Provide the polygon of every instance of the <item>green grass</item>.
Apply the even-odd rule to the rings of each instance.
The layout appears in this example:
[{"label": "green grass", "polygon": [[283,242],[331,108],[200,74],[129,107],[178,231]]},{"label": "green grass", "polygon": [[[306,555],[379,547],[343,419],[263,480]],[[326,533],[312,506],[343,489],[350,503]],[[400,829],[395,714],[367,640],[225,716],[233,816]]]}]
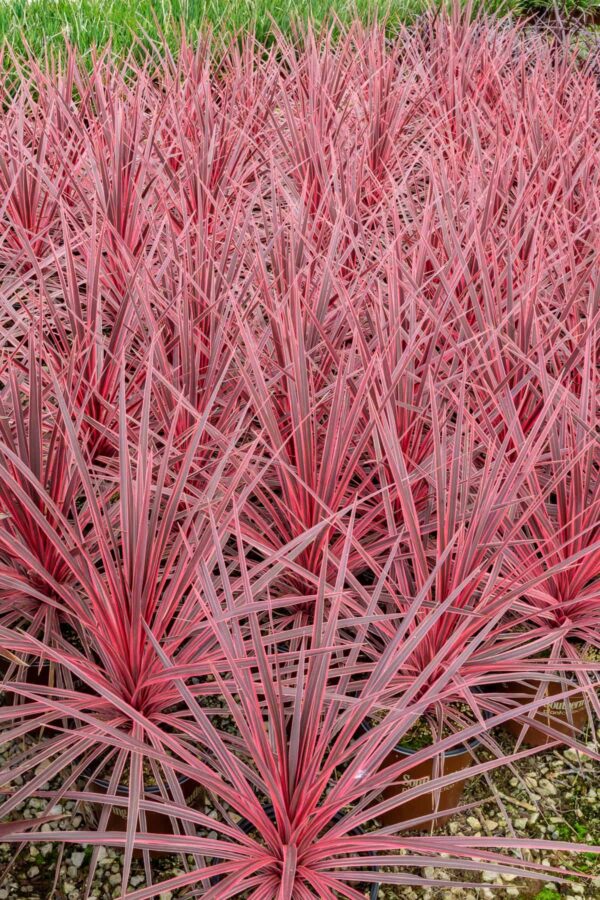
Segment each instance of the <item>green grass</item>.
[{"label": "green grass", "polygon": [[[117,54],[127,53],[137,42],[159,42],[162,35],[172,47],[178,43],[181,27],[192,37],[210,25],[218,35],[253,30],[259,40],[267,42],[272,34],[272,24],[288,33],[294,22],[311,20],[318,25],[335,15],[344,24],[358,17],[364,21],[385,16],[391,30],[400,22],[408,22],[426,8],[429,0],[274,0],[128,0],[0,0],[0,41],[5,39],[20,53],[24,48],[24,38],[36,55],[63,46],[65,38],[82,52],[103,47],[111,40],[113,49]],[[538,11],[543,8],[552,9],[554,0],[482,0],[488,9],[511,8],[518,12]],[[586,11],[599,6],[600,0],[559,0],[559,6],[567,12],[575,10]]]},{"label": "green grass", "polygon": [[159,41],[162,34],[172,46],[178,42],[181,26],[191,36],[210,25],[216,33],[232,33],[252,29],[260,40],[267,40],[272,32],[273,21],[283,31],[288,32],[293,22],[311,19],[318,24],[329,18],[333,11],[343,24],[357,16],[366,21],[389,11],[390,25],[408,20],[425,8],[422,0],[364,0],[349,3],[344,0],[276,0],[275,4],[267,0],[147,0],[0,0],[0,39],[6,38],[10,44],[19,50],[23,49],[23,35],[33,51],[38,54],[46,47],[62,46],[65,37],[83,53],[93,47],[104,47],[111,38],[113,49],[120,54],[132,48],[132,35],[143,41]]}]

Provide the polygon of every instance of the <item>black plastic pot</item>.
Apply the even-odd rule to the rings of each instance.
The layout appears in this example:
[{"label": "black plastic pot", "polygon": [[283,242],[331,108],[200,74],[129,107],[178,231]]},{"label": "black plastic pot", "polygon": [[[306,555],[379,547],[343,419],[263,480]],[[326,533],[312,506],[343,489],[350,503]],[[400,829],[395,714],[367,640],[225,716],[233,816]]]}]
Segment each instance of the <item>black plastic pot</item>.
[{"label": "black plastic pot", "polygon": [[[6,667],[0,674],[0,689],[3,693],[1,701],[2,705],[6,707],[12,706],[18,709],[26,710],[30,699],[11,689],[11,682],[6,680],[6,675],[12,668],[13,676],[11,680],[18,681],[37,687],[48,688],[56,677],[59,668],[45,661],[40,668],[37,660],[33,663],[26,667],[17,666],[4,660]],[[42,737],[44,733],[48,733],[48,726],[40,725],[35,727],[31,725],[29,729],[29,735],[37,739]],[[73,727],[71,720],[62,719],[62,724]]]},{"label": "black plastic pot", "polygon": [[[168,815],[156,810],[146,812],[146,825],[148,833],[157,834],[173,834],[173,829]],[[111,807],[106,828],[110,831],[126,832],[127,827],[127,820],[128,814],[127,807],[120,807],[115,805]],[[198,788],[191,779],[185,776],[178,776],[178,781],[181,787],[184,798],[192,805],[197,796]],[[92,771],[88,770],[83,774],[92,779],[91,783],[97,793],[109,793],[110,780],[99,777],[92,777]],[[145,787],[145,794],[157,799],[161,796],[159,788],[154,785]],[[116,796],[129,797],[129,785],[121,784],[116,787]],[[134,854],[138,859],[143,853],[137,849]],[[152,851],[152,855],[160,856],[165,855],[157,851]],[[105,807],[98,804],[98,814]]]}]

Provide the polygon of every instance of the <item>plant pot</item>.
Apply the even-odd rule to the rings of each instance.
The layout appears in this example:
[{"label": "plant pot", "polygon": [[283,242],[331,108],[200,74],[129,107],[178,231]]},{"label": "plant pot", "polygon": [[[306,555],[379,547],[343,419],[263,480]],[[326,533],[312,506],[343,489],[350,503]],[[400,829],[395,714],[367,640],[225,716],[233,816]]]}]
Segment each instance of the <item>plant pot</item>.
[{"label": "plant pot", "polygon": [[5,677],[10,671],[15,681],[25,682],[29,684],[37,686],[48,687],[51,683],[51,670],[52,666],[46,662],[40,667],[36,662],[26,666],[18,666],[14,663],[9,663],[5,658],[0,658],[0,676],[4,693],[3,705],[7,705],[22,702],[29,702],[23,696],[10,690],[10,682],[5,682]]},{"label": "plant pot", "polygon": [[[153,834],[165,834],[169,835],[174,833],[171,821],[167,814],[153,810],[145,812],[146,822],[146,832]],[[126,807],[115,806],[111,807],[106,828],[109,831],[125,832],[127,828],[128,811]],[[192,807],[199,797],[204,797],[204,790],[188,777],[179,776],[178,780],[188,806]],[[109,780],[102,778],[94,778],[91,783],[95,792],[104,794],[108,793],[110,784]],[[156,785],[145,787],[145,793],[153,798],[161,798],[160,790]],[[129,785],[119,784],[116,790],[117,796],[127,797],[129,793]],[[143,854],[141,850],[134,850],[134,858],[141,858]],[[163,856],[168,854],[157,851],[151,851],[151,856]],[[97,814],[100,815],[104,806],[96,805]]]},{"label": "plant pot", "polygon": [[32,724],[34,720],[25,717],[27,713],[27,705],[31,703],[30,699],[10,689],[10,681],[5,681],[6,674],[10,672],[12,679],[34,686],[46,688],[56,684],[57,667],[46,662],[39,668],[38,661],[26,667],[17,666],[6,662],[6,668],[1,674],[3,695],[0,702],[3,707],[12,707],[19,710],[25,714],[21,721],[27,720],[30,724],[28,732],[31,737],[39,738],[44,734],[45,726]]},{"label": "plant pot", "polygon": [[[50,662],[44,662],[40,668],[38,659],[28,666],[12,666],[11,678],[35,687],[49,688],[66,686],[64,678],[64,672],[58,664]],[[3,707],[11,706],[25,714],[21,721],[24,721],[27,714],[27,705],[32,701],[19,693],[10,689],[10,682],[5,682],[5,676],[10,668],[9,663],[4,671],[0,671],[0,680],[2,684],[3,695],[0,701]],[[30,724],[28,732],[31,737],[40,737],[46,733],[55,734],[55,726],[59,721],[63,728],[74,730],[80,726],[80,721],[76,718],[57,713],[52,718],[50,725],[33,725],[34,720],[27,718]]]},{"label": "plant pot", "polygon": [[[453,809],[460,803],[465,784],[469,780],[468,776],[436,791],[427,792],[395,807],[380,817],[384,825],[393,825],[421,817],[432,817],[427,826],[441,827],[450,819],[452,814],[431,816],[438,813]],[[398,785],[391,785],[382,792],[382,796],[386,800],[401,796],[406,790],[431,781],[434,777],[435,756],[417,765],[404,775]],[[474,761],[470,750],[480,743],[472,740],[468,745],[463,744],[443,753],[439,776],[446,775],[469,769]],[[390,766],[418,752],[399,744],[385,759],[384,767]],[[439,794],[439,800],[436,807],[436,794]]]},{"label": "plant pot", "polygon": [[[394,825],[422,817],[431,817],[421,828],[441,827],[451,818],[452,814],[439,815],[447,810],[453,810],[460,802],[468,776],[456,781],[446,787],[421,794],[405,803],[401,803],[380,817],[384,825]],[[426,784],[434,778],[434,765],[438,757],[434,756],[415,766],[403,776],[398,784],[391,785],[384,789],[381,796],[386,800],[399,797],[408,790],[420,784]],[[435,778],[469,769],[473,763],[473,757],[471,751],[480,745],[480,741],[475,737],[442,753],[442,761]],[[385,758],[383,768],[390,766],[413,755],[418,751],[399,743]],[[362,727],[367,732],[372,726],[370,720],[364,720]],[[492,714],[483,710],[483,717],[488,720]],[[482,688],[474,688],[478,692],[483,692]]]},{"label": "plant pot", "polygon": [[[563,734],[577,737],[577,732],[584,728],[588,720],[588,713],[583,692],[580,692],[550,703],[546,706],[540,708],[530,715],[533,720]],[[505,723],[504,727],[513,736],[518,739],[523,732],[523,743],[531,747],[542,747],[556,740],[533,725],[527,726],[515,719]],[[506,684],[506,692],[523,695],[523,702],[528,703],[535,699],[538,689],[537,685],[513,682]],[[564,686],[556,682],[549,682],[547,689],[547,693],[549,697],[555,696],[564,692]]]}]

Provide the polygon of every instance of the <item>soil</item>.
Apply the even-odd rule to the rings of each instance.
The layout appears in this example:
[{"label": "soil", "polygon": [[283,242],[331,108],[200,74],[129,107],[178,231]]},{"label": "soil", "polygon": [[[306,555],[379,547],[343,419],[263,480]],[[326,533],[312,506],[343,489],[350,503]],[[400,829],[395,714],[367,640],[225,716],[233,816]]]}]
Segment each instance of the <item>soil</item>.
[{"label": "soil", "polygon": [[[143,762],[144,785],[146,789],[158,787],[156,776],[149,761],[145,759]],[[117,764],[118,754],[115,753],[106,766],[98,775],[94,780],[109,781]],[[119,780],[119,785],[124,787],[129,786],[130,780],[130,765],[126,763]],[[161,771],[159,766],[159,772]]]},{"label": "soil", "polygon": [[[445,719],[440,732],[440,721],[434,714],[423,716],[409,729],[399,742],[402,747],[408,750],[416,751],[424,748],[439,740],[456,734],[459,729],[457,720],[463,721],[468,720],[475,722],[472,709],[466,703],[450,703],[447,708],[456,715],[451,723]],[[382,709],[379,714],[375,713],[370,719],[376,724],[382,721],[389,712]]]}]

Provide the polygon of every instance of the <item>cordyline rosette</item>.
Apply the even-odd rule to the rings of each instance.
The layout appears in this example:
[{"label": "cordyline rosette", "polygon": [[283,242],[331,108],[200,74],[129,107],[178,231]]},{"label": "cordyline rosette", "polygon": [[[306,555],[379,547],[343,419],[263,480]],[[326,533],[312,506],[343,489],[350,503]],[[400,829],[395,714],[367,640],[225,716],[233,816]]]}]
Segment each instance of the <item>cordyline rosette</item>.
[{"label": "cordyline rosette", "polygon": [[[589,728],[595,729],[594,716],[600,712],[597,684],[599,678],[600,576],[600,449],[595,432],[598,420],[597,411],[596,369],[590,367],[586,376],[587,388],[581,395],[577,410],[573,411],[574,398],[559,394],[560,399],[545,404],[545,414],[550,415],[555,407],[546,453],[539,455],[524,484],[521,508],[525,513],[517,534],[506,555],[504,568],[518,598],[511,609],[510,622],[524,644],[530,641],[537,658],[527,662],[543,666],[556,680],[560,679],[562,690],[576,696],[587,709]],[[534,678],[532,683],[538,693],[548,689]],[[583,694],[575,690],[577,684],[583,688]]]},{"label": "cordyline rosette", "polygon": [[118,425],[115,412],[119,404],[119,391],[124,377],[128,410],[132,411],[139,398],[146,374],[150,340],[147,328],[140,322],[151,288],[149,277],[133,268],[122,289],[111,284],[115,256],[108,247],[107,226],[94,211],[84,241],[79,230],[64,222],[64,259],[56,268],[56,283],[51,280],[44,283],[42,311],[46,354],[64,392],[73,416],[78,421],[82,450],[90,464],[118,453]]},{"label": "cordyline rosette", "polygon": [[[182,606],[201,555],[212,553],[211,520],[220,522],[237,485],[234,478],[228,483],[221,473],[228,467],[225,456],[200,501],[184,501],[186,482],[203,429],[200,418],[192,440],[175,473],[172,469],[175,424],[169,434],[157,435],[150,428],[150,406],[153,394],[153,369],[147,367],[145,387],[139,405],[139,422],[128,422],[124,376],[120,380],[118,421],[118,456],[97,469],[90,465],[60,384],[54,379],[54,401],[58,406],[54,429],[63,437],[63,452],[71,466],[64,490],[71,501],[64,509],[32,470],[18,463],[16,454],[5,444],[2,465],[2,485],[13,494],[14,512],[24,521],[30,520],[32,532],[41,535],[46,552],[56,558],[67,575],[60,584],[52,571],[47,573],[48,583],[60,598],[63,615],[80,631],[93,634],[96,652],[100,653],[114,683],[135,691],[133,681],[145,669],[139,655],[146,643],[141,622],[152,623],[157,616],[165,630],[170,628],[176,612],[187,613]],[[30,561],[25,548],[13,541],[12,551],[24,566]],[[243,454],[236,454],[237,471],[243,471]],[[6,520],[5,530],[12,528],[12,520]],[[56,487],[60,482],[50,477],[50,484]],[[4,540],[10,546],[10,531]],[[5,591],[13,587],[7,579]]]},{"label": "cordyline rosette", "polygon": [[[273,88],[281,74],[276,58],[276,47],[266,54],[248,34],[237,42],[220,45],[217,39],[203,34],[195,46],[188,45],[184,39],[176,55],[157,53],[155,77],[164,89],[166,97],[157,136],[166,182],[164,209],[173,229],[182,240],[187,253],[203,247],[205,235],[219,243],[225,238],[228,226],[223,216],[224,208],[234,209],[240,198],[248,199],[248,195],[260,182],[260,170],[265,167],[264,149],[261,145],[271,114]],[[209,277],[210,267],[209,263],[199,274],[203,279]]]},{"label": "cordyline rosette", "polygon": [[[30,473],[25,486],[37,489],[33,500],[24,489],[17,494],[23,515],[28,515],[69,576],[60,581],[46,574],[59,622],[70,627],[71,639],[64,638],[58,627],[45,643],[26,639],[17,631],[5,631],[12,639],[6,646],[16,654],[25,652],[73,677],[67,687],[31,684],[17,673],[10,681],[10,692],[21,701],[0,711],[5,741],[25,738],[22,751],[3,774],[5,784],[20,772],[34,773],[27,785],[6,797],[0,813],[5,816],[42,784],[61,772],[68,786],[79,776],[89,780],[101,775],[111,781],[109,791],[115,790],[125,772],[131,786],[142,773],[145,746],[163,746],[159,737],[178,730],[177,702],[181,700],[172,680],[156,681],[164,667],[152,641],[160,641],[186,676],[204,676],[223,658],[213,631],[207,627],[203,608],[194,600],[198,566],[203,559],[209,578],[218,546],[228,541],[227,512],[236,483],[217,476],[203,495],[203,502],[182,499],[201,430],[174,475],[169,467],[174,431],[160,442],[160,460],[148,426],[152,378],[149,371],[134,443],[127,423],[124,388],[121,384],[119,416],[119,453],[115,466],[92,470],[87,465],[58,384],[54,383],[62,424],[79,479],[80,491],[71,516],[67,517]],[[176,799],[183,801],[179,782],[168,762],[158,783]],[[16,493],[16,480],[4,465],[3,482]],[[136,812],[129,816],[129,833],[136,831]],[[42,740],[33,740],[41,724],[45,726]],[[131,857],[127,856],[124,876],[126,884]],[[44,501],[42,510],[33,501],[38,495]],[[137,742],[133,756],[127,738]],[[109,806],[99,822],[105,828]],[[6,591],[12,582],[0,576]]]},{"label": "cordyline rosette", "polygon": [[[214,215],[220,229],[213,234],[206,220],[192,227],[190,222],[182,235],[170,226],[169,240],[178,251],[166,257],[166,265],[153,286],[152,305],[146,318],[148,334],[152,336],[153,380],[153,424],[158,432],[173,433],[174,471],[185,460],[190,444],[197,446],[188,478],[188,490],[204,491],[222,456],[226,456],[229,449],[248,440],[247,425],[249,403],[241,373],[245,360],[239,352],[239,332],[236,316],[253,287],[248,275],[247,254],[239,246],[249,225],[244,210],[244,198],[240,196],[234,206],[219,205]],[[198,441],[197,429],[203,429],[202,439]]]},{"label": "cordyline rosette", "polygon": [[[528,513],[516,541],[510,550],[511,578],[516,584],[525,581],[521,589],[524,603],[519,615],[540,635],[544,635],[559,648],[563,641],[579,641],[600,648],[600,448],[597,438],[598,415],[597,402],[597,369],[590,365],[585,395],[581,394],[578,411],[567,408],[568,398],[554,400],[560,412],[555,416],[549,436],[547,451],[530,470],[526,486]],[[536,576],[536,586],[528,587],[522,573]]]},{"label": "cordyline rosette", "polygon": [[[395,660],[397,674],[389,686],[391,692],[384,706],[394,710],[396,695],[420,701],[433,684],[439,692],[434,709],[424,710],[428,718],[438,721],[433,728],[462,730],[464,723],[454,709],[457,702],[467,703],[476,719],[511,702],[505,683],[541,673],[545,679],[553,678],[546,659],[535,659],[547,645],[539,631],[523,629],[515,615],[525,593],[539,591],[541,583],[562,569],[548,556],[543,572],[521,566],[519,579],[512,570],[512,552],[522,531],[529,526],[531,512],[521,499],[528,491],[536,461],[545,450],[559,410],[557,406],[538,422],[521,446],[519,456],[510,462],[506,451],[511,435],[480,445],[476,438],[477,425],[468,406],[464,383],[456,405],[432,402],[433,453],[427,475],[430,502],[422,512],[417,511],[401,447],[397,447],[393,457],[401,471],[403,526],[381,566],[382,571],[373,588],[353,586],[369,615],[394,610],[396,615],[375,622],[364,636],[363,652],[372,661],[387,658]],[[581,555],[572,547],[563,563],[575,565]],[[383,446],[392,446],[388,436]],[[576,732],[569,740],[578,741]]]},{"label": "cordyline rosette", "polygon": [[[364,454],[371,428],[366,418],[366,398],[369,380],[352,345],[332,359],[329,348],[317,346],[311,354],[304,348],[302,313],[290,297],[277,314],[277,364],[261,361],[258,346],[245,330],[246,367],[243,373],[246,389],[251,398],[254,415],[262,427],[257,433],[258,449],[262,457],[263,475],[242,515],[244,537],[263,552],[274,551],[331,516],[338,514],[356,499],[365,499],[375,492],[369,468],[364,465]],[[324,548],[329,540],[339,553],[340,539],[333,522],[328,530],[320,531],[298,561],[313,576],[320,572]],[[300,595],[305,590],[312,594],[310,584],[295,577],[294,586]],[[360,569],[364,567],[359,551],[354,551],[352,558]],[[358,545],[361,531],[359,523],[355,537]],[[333,370],[330,378],[324,373]]]},{"label": "cordyline rosette", "polygon": [[[52,252],[52,263],[36,281],[36,286],[26,285],[17,299],[13,288],[0,291],[0,305],[3,318],[10,321],[9,338],[3,342],[3,364],[6,369],[29,369],[31,353],[34,353],[35,366],[42,367],[46,383],[50,377],[46,370],[53,370],[68,398],[68,404],[78,422],[79,436],[83,451],[90,462],[117,453],[115,410],[118,405],[120,381],[124,374],[129,408],[139,399],[140,382],[145,378],[144,365],[148,358],[149,329],[145,327],[147,298],[151,293],[151,282],[145,273],[132,268],[125,286],[118,288],[111,282],[115,258],[108,245],[106,224],[95,209],[85,229],[65,214],[56,229],[56,243]],[[29,378],[41,377],[32,369]]]},{"label": "cordyline rosette", "polygon": [[2,73],[0,92],[8,106],[3,115],[0,131],[0,187],[3,197],[0,213],[0,229],[2,236],[0,247],[0,264],[3,274],[17,285],[20,276],[25,282],[51,263],[52,256],[49,251],[56,237],[55,230],[59,225],[64,202],[63,194],[70,177],[67,155],[62,147],[60,153],[55,153],[54,138],[57,127],[58,109],[46,107],[36,94],[36,86],[20,60],[12,59],[11,64],[18,79],[18,86],[14,94],[9,83],[12,79],[6,70]]},{"label": "cordyline rosette", "polygon": [[82,138],[82,164],[72,181],[80,201],[80,215],[88,217],[97,204],[107,227],[107,241],[113,264],[110,280],[115,289],[122,290],[133,265],[139,261],[161,225],[161,216],[157,214],[157,190],[161,184],[156,166],[157,161],[154,145],[162,105],[157,101],[157,90],[148,70],[150,58],[136,67],[135,78],[128,79],[125,67],[113,65],[107,49],[89,72],[81,71],[75,90],[82,92],[80,102],[75,104],[71,120],[72,127]]},{"label": "cordyline rosette", "polygon": [[[357,502],[358,508],[350,566],[357,574],[367,567],[360,542],[370,542],[373,529],[372,499],[379,487],[374,479],[367,400],[375,361],[363,361],[354,327],[361,303],[360,280],[355,291],[347,291],[341,272],[346,256],[338,229],[317,235],[310,224],[306,193],[295,196],[281,175],[273,172],[271,204],[259,203],[266,228],[256,229],[254,279],[259,288],[252,307],[240,321],[240,373],[254,420],[250,432],[258,442],[257,462],[264,467],[264,475],[241,516],[244,537],[263,553],[273,551],[328,518],[330,529],[320,532],[298,562],[314,576],[320,572],[324,546],[330,542],[333,556],[338,556],[341,543],[333,523],[340,512]],[[311,583],[294,578],[293,587],[299,594],[312,592]]]},{"label": "cordyline rosette", "polygon": [[[81,473],[74,458],[55,404],[53,386],[48,372],[39,359],[40,343],[32,333],[29,337],[29,356],[22,372],[18,366],[9,367],[5,376],[8,383],[0,399],[0,512],[2,519],[0,530],[0,614],[3,624],[11,623],[43,637],[46,642],[52,642],[59,631],[60,587],[73,582],[73,575],[64,554],[73,551],[90,524],[85,510],[79,512],[75,533],[65,524],[74,511],[82,489]],[[52,535],[65,542],[63,552],[59,551],[31,515],[34,508]]]}]

